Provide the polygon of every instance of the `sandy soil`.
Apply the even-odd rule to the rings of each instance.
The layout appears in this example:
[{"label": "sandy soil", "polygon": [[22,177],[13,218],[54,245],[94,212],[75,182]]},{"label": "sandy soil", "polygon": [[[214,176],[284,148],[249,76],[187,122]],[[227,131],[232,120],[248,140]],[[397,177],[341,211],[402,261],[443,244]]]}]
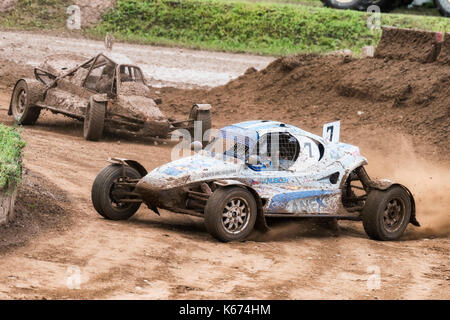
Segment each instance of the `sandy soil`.
[{"label": "sandy soil", "polygon": [[[369,175],[396,179],[411,188],[416,198],[421,229],[409,226],[402,242],[379,242],[368,240],[360,222],[340,222],[341,230],[339,237],[311,220],[276,224],[268,234],[254,234],[249,242],[224,244],[217,242],[206,231],[201,219],[163,211],[160,218],[143,207],[130,221],[114,222],[103,219],[93,209],[90,199],[90,188],[97,173],[107,164],[104,160],[111,156],[126,157],[140,161],[149,170],[170,160],[171,145],[156,145],[152,143],[108,137],[98,143],[83,140],[81,123],[45,111],[34,127],[23,127],[23,135],[27,143],[23,160],[32,177],[38,176],[37,188],[54,199],[48,209],[38,204],[39,212],[50,214],[54,211],[60,214],[54,223],[57,228],[44,227],[23,244],[6,247],[0,254],[2,265],[0,272],[0,299],[56,299],[77,298],[106,299],[132,298],[141,299],[236,299],[240,298],[275,299],[450,299],[450,270],[448,266],[450,255],[448,182],[450,178],[449,163],[420,157],[410,135],[387,131],[381,127],[353,127],[350,133],[343,128],[343,140],[360,146],[370,163]],[[159,60],[170,65],[164,58],[172,59],[173,68],[203,68],[219,75],[238,73],[260,61],[258,57],[203,53],[177,49],[140,47],[143,60],[146,53],[160,50],[172,52]],[[0,87],[0,122],[12,125],[12,119],[6,115],[10,94],[10,88]],[[14,58],[38,61],[37,51],[22,48]],[[213,125],[217,127],[243,119],[218,114]],[[78,273],[81,278],[80,288],[68,288]],[[100,47],[99,43],[87,41],[81,46],[96,51],[90,45]],[[64,210],[65,216],[52,209],[55,203]],[[2,41],[12,41],[13,34],[5,33]],[[201,84],[213,85],[217,78],[212,77]],[[65,43],[55,44],[55,51],[63,50]],[[42,45],[36,40],[31,47]],[[379,287],[375,277],[379,271]]]}]

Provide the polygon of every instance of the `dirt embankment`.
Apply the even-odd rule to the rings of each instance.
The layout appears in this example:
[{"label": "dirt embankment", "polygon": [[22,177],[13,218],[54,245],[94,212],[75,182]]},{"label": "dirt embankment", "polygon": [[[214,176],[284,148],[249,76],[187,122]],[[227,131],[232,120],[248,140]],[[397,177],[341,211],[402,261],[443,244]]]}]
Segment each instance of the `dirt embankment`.
[{"label": "dirt embankment", "polygon": [[392,59],[416,61],[426,63],[435,61],[440,51],[440,40],[441,34],[437,34],[433,32],[385,27],[383,31],[382,37],[378,45],[375,53],[375,57]]},{"label": "dirt embankment", "polygon": [[190,103],[199,101],[212,103],[215,119],[274,119],[288,122],[308,129],[319,130],[324,121],[341,119],[344,136],[359,126],[374,128],[383,128],[390,131],[407,133],[413,136],[418,147],[425,145],[434,147],[433,157],[446,160],[449,154],[450,84],[450,65],[443,64],[438,61],[432,63],[384,58],[349,59],[341,56],[299,55],[294,57],[280,58],[261,71],[250,69],[243,75],[223,86],[216,87],[210,90],[182,90],[171,88],[162,88],[163,109],[184,112]]},{"label": "dirt embankment", "polygon": [[448,33],[445,35],[445,39],[442,45],[440,56],[438,57],[438,61],[441,63],[446,65],[450,65],[450,33]]},{"label": "dirt embankment", "polygon": [[64,231],[71,223],[71,216],[68,207],[70,203],[65,192],[39,174],[31,171],[27,170],[19,186],[15,209],[15,219],[7,225],[0,226],[0,253],[3,253],[10,249],[23,244],[42,231]]}]

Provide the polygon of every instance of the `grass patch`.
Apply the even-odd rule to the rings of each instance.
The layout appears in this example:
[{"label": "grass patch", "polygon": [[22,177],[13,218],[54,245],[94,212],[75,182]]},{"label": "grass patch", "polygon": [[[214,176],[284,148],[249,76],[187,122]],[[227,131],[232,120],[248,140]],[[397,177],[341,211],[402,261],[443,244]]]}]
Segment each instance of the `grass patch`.
[{"label": "grass patch", "polygon": [[[243,0],[118,0],[117,7],[104,14],[103,21],[93,27],[82,30],[81,34],[94,39],[103,39],[107,32],[114,34],[117,40],[145,44],[152,44],[237,52],[245,52],[274,55],[284,55],[303,52],[328,52],[341,49],[350,49],[359,54],[364,45],[376,45],[382,32],[369,30],[367,26],[368,13],[362,12],[324,8],[319,0],[266,0]],[[0,15],[0,27],[9,29],[66,31],[67,7],[73,4],[76,0],[20,0],[15,10]],[[450,19],[441,17],[425,16],[409,14],[382,14],[382,25],[438,31],[450,31]],[[397,10],[416,12],[405,8]],[[68,34],[77,33],[71,30]],[[286,1],[291,4],[282,3]]]},{"label": "grass patch", "polygon": [[16,184],[20,181],[22,171],[21,158],[21,152],[25,144],[16,128],[13,128],[0,124],[0,190],[7,190]]},{"label": "grass patch", "polygon": [[[377,44],[381,32],[370,30],[367,26],[368,13],[344,10],[335,10],[326,8],[273,3],[261,3],[215,0],[156,1],[152,0],[118,0],[117,8],[110,10],[96,27],[89,29],[87,33],[97,37],[102,37],[108,32],[114,34],[117,39],[127,41],[151,44],[181,45],[189,47],[253,53],[283,55],[301,52],[327,52],[340,49],[349,48],[358,53],[363,46]],[[439,31],[450,30],[450,19],[445,18],[395,14],[382,14],[382,24],[400,27]]]}]

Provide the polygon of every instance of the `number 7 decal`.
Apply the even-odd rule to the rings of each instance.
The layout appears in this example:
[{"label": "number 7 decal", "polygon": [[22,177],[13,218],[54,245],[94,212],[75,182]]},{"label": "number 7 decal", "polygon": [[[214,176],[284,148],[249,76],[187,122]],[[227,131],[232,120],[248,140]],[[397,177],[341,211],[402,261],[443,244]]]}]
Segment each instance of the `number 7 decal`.
[{"label": "number 7 decal", "polygon": [[[329,141],[333,141],[333,131],[334,127],[332,126],[328,126],[327,129],[327,136],[329,140]],[[329,131],[329,135],[328,133]]]},{"label": "number 7 decal", "polygon": [[305,143],[304,144],[304,148],[307,148],[308,146],[309,152],[309,157],[311,158],[313,157],[312,152],[311,143],[309,142]]},{"label": "number 7 decal", "polygon": [[323,138],[326,142],[337,143],[339,142],[340,134],[340,121],[335,121],[337,122],[328,123],[323,126]]}]

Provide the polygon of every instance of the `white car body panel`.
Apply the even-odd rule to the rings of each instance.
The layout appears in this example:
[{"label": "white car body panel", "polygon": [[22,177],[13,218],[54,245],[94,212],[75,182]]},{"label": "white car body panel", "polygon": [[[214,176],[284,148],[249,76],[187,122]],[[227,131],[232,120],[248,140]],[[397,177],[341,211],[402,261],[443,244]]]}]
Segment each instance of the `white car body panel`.
[{"label": "white car body panel", "polygon": [[[298,140],[300,147],[300,152],[296,161],[288,170],[272,171],[256,171],[242,160],[233,157],[213,156],[204,150],[192,156],[173,161],[153,170],[142,179],[154,188],[169,189],[206,181],[216,181],[225,185],[234,184],[240,184],[252,189],[258,194],[263,201],[265,214],[320,215],[338,215],[347,213],[341,204],[341,184],[348,174],[358,167],[367,164],[367,160],[360,153],[358,147],[338,142],[334,139],[330,143],[321,137],[292,126],[279,122],[249,121],[226,127],[220,130],[232,134],[237,134],[254,139],[258,139],[266,133],[287,132]],[[332,183],[329,178],[334,174],[339,176]],[[321,153],[320,145],[324,146]]]}]

